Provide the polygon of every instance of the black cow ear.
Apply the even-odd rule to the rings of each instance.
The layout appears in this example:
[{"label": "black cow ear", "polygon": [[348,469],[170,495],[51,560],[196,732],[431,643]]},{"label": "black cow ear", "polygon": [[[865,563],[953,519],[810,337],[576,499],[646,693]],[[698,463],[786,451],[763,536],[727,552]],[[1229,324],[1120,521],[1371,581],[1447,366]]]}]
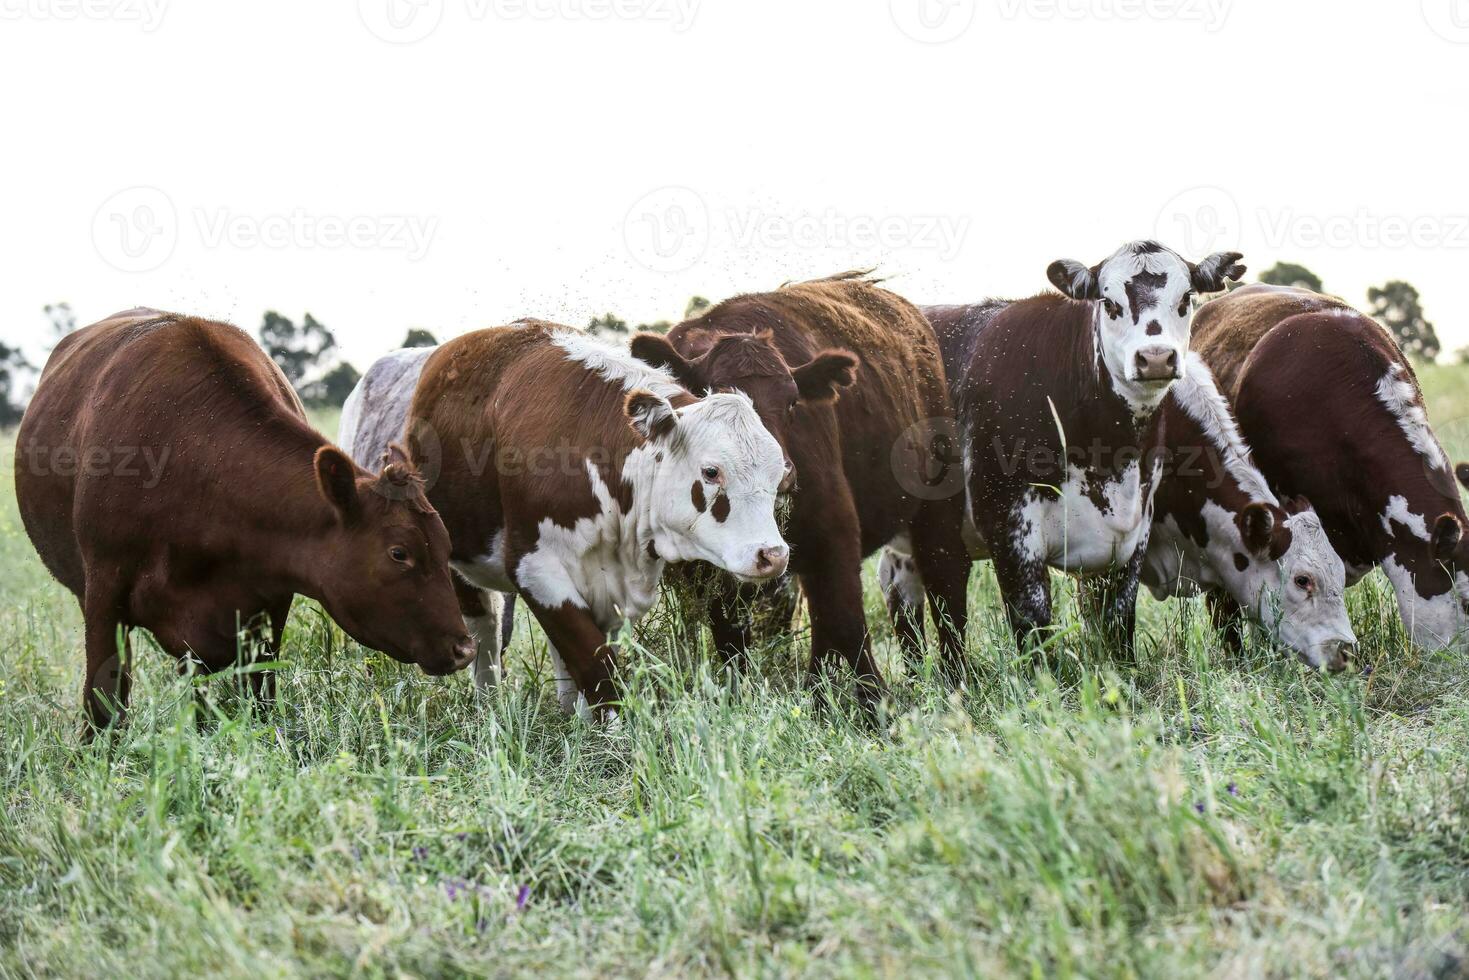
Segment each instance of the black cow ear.
[{"label": "black cow ear", "polygon": [[1100,287],[1096,271],[1073,260],[1063,259],[1054,262],[1048,267],[1047,274],[1049,280],[1061,293],[1075,300],[1096,300],[1101,298]]},{"label": "black cow ear", "polygon": [[355,464],[339,449],[330,445],[324,445],[316,453],[314,459],[315,472],[319,489],[324,499],[334,507],[343,521],[349,523],[355,520],[360,512],[360,500],[356,483],[357,475]]},{"label": "black cow ear", "polygon": [[1274,512],[1268,504],[1253,501],[1241,511],[1237,519],[1243,542],[1249,551],[1258,556],[1268,555],[1271,551],[1276,523]]},{"label": "black cow ear", "polygon": [[1460,463],[1456,469],[1456,475],[1461,484],[1467,489],[1469,489],[1469,463]]},{"label": "black cow ear", "polygon": [[801,400],[808,402],[823,402],[835,400],[841,388],[849,387],[855,383],[858,360],[854,354],[843,350],[827,350],[819,353],[808,362],[792,371]]},{"label": "black cow ear", "polygon": [[652,333],[639,333],[633,337],[630,343],[630,350],[633,356],[647,364],[668,370],[679,384],[692,392],[700,392],[707,388],[707,383],[702,377],[697,365],[680,354],[665,336]]},{"label": "black cow ear", "polygon": [[1444,514],[1436,521],[1431,540],[1433,554],[1436,560],[1447,562],[1453,559],[1463,535],[1463,527],[1453,514]]},{"label": "black cow ear", "polygon": [[662,397],[647,390],[639,389],[628,393],[625,402],[625,412],[633,428],[649,442],[665,439],[677,429],[677,417],[670,403]]},{"label": "black cow ear", "polygon": [[1220,252],[1209,256],[1196,266],[1191,266],[1192,284],[1195,290],[1202,293],[1218,292],[1224,289],[1227,281],[1237,281],[1245,275],[1247,267],[1239,262],[1243,257],[1241,252]]}]

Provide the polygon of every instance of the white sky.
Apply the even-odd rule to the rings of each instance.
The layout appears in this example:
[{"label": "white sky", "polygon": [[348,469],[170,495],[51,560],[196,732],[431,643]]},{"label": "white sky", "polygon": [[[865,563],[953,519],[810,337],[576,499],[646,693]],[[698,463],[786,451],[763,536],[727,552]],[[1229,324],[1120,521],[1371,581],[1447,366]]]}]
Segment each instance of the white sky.
[{"label": "white sky", "polygon": [[419,325],[444,336],[530,314],[577,324],[610,309],[633,322],[678,316],[691,293],[716,298],[858,266],[878,265],[896,290],[921,303],[1037,292],[1051,259],[1099,260],[1126,239],[1155,236],[1197,259],[1207,250],[1238,247],[1254,274],[1281,258],[1306,263],[1336,292],[1363,306],[1367,285],[1399,277],[1416,284],[1448,350],[1469,344],[1469,198],[1465,156],[1469,98],[1469,0],[355,0],[0,0],[0,123],[5,139],[0,336],[39,355],[47,342],[43,304],[69,300],[83,323],[136,304],[222,317],[254,331],[267,307],[297,318],[307,309],[330,327],[360,368]]}]

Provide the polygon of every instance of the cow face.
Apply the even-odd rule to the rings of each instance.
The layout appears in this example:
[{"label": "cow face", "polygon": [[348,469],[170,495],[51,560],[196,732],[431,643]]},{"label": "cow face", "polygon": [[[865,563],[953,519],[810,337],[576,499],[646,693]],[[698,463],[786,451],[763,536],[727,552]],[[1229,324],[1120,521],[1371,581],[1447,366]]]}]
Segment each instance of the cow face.
[{"label": "cow face", "polygon": [[1238,280],[1245,272],[1240,253],[1216,253],[1196,266],[1162,245],[1151,241],[1127,244],[1103,262],[1090,268],[1072,260],[1058,260],[1048,268],[1048,278],[1057,289],[1074,300],[1093,302],[1098,356],[1111,378],[1114,389],[1138,414],[1151,413],[1161,402],[1172,382],[1183,376],[1191,331],[1194,295],[1222,290],[1227,280]]},{"label": "cow face", "polygon": [[624,478],[632,477],[634,494],[648,502],[657,556],[668,561],[704,560],[748,582],[766,581],[785,572],[789,551],[775,520],[776,497],[786,469],[781,448],[761,422],[748,397],[738,393],[713,394],[676,411],[665,398],[645,390],[635,390],[626,397],[626,413],[633,427],[645,440],[637,452],[642,458],[624,465]]},{"label": "cow face", "polygon": [[381,651],[401,662],[418,664],[427,674],[444,675],[468,665],[476,650],[466,631],[449,571],[450,538],[442,522],[424,496],[421,479],[398,447],[390,447],[378,477],[366,476],[336,447],[324,446],[315,454],[317,485],[336,516],[335,526],[325,537],[313,563],[319,591],[314,595],[343,630],[364,645]]},{"label": "cow face", "polygon": [[794,488],[798,475],[789,457],[790,434],[797,417],[797,406],[830,403],[836,399],[840,390],[856,382],[857,356],[842,350],[823,350],[799,367],[791,368],[775,347],[770,331],[712,336],[696,358],[684,358],[664,336],[642,333],[632,339],[631,350],[635,357],[654,366],[665,368],[690,391],[738,391],[748,395],[765,427],[774,436],[785,454],[786,470],[782,491]]},{"label": "cow face", "polygon": [[1284,510],[1259,502],[1248,505],[1238,516],[1241,538],[1249,554],[1237,556],[1233,566],[1238,578],[1230,586],[1235,595],[1253,604],[1261,621],[1276,627],[1280,641],[1291,648],[1305,664],[1335,672],[1343,670],[1357,649],[1345,601],[1345,565],[1329,542],[1320,518],[1305,500],[1285,501]]}]

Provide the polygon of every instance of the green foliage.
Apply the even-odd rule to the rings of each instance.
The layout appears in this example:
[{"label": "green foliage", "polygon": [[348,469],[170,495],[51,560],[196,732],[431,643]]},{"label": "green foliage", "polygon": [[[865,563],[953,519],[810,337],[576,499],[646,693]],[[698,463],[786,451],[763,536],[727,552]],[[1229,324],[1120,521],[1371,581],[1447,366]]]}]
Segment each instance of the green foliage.
[{"label": "green foliage", "polygon": [[1383,324],[1397,340],[1403,351],[1413,357],[1428,361],[1436,360],[1442,350],[1432,323],[1427,320],[1422,309],[1418,290],[1406,281],[1392,280],[1380,287],[1373,287],[1368,290],[1369,314]]},{"label": "green foliage", "polygon": [[1318,276],[1302,265],[1291,263],[1279,262],[1259,275],[1259,281],[1267,284],[1298,287],[1320,293],[1324,291],[1322,281]]},{"label": "green foliage", "polygon": [[587,325],[587,332],[595,335],[599,334],[606,335],[626,335],[630,332],[628,326],[627,321],[609,312],[600,316],[595,316],[590,319]]},{"label": "green foliage", "polygon": [[325,373],[322,377],[303,386],[300,393],[304,403],[314,407],[341,407],[361,377],[353,365],[345,361],[339,363]]},{"label": "green foliage", "polygon": [[438,342],[434,334],[424,328],[409,328],[401,347],[408,348],[432,347],[437,346]]},{"label": "green foliage", "polygon": [[336,349],[336,340],[332,333],[309,313],[305,314],[302,324],[298,326],[291,320],[274,311],[266,311],[259,332],[260,342],[285,375],[288,381],[299,390],[306,379],[311,373],[324,367]]},{"label": "green foliage", "polygon": [[20,404],[18,395],[19,379],[17,375],[22,372],[30,371],[32,367],[20,349],[11,347],[0,341],[0,426],[10,426],[18,423],[23,414],[24,406]]}]

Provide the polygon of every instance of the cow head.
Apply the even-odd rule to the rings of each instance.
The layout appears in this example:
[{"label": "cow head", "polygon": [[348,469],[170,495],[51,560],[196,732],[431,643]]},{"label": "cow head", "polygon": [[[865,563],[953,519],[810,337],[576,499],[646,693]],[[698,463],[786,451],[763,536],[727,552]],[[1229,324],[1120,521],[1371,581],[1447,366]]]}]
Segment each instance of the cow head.
[{"label": "cow head", "polygon": [[336,519],[311,553],[312,594],[340,626],[357,641],[405,663],[416,663],[428,674],[445,675],[468,665],[476,648],[466,632],[449,571],[450,538],[442,522],[425,497],[421,478],[397,445],[384,454],[382,471],[374,477],[360,470],[344,453],[329,444],[316,451],[315,470],[319,490]]},{"label": "cow head", "polygon": [[762,421],[786,454],[787,471],[781,490],[792,489],[797,475],[789,459],[789,436],[798,405],[828,403],[837,399],[840,389],[854,384],[858,359],[854,354],[841,350],[824,350],[796,368],[790,367],[775,346],[769,330],[752,333],[711,334],[696,345],[700,352],[692,358],[684,357],[664,335],[641,333],[630,342],[633,355],[646,363],[669,370],[680,383],[692,391],[739,391],[749,396]]},{"label": "cow head", "polygon": [[1246,506],[1235,519],[1248,554],[1235,557],[1231,590],[1237,599],[1258,614],[1260,620],[1275,627],[1280,641],[1291,648],[1307,664],[1339,673],[1355,654],[1356,642],[1345,603],[1345,566],[1330,543],[1319,516],[1304,498],[1283,501],[1283,508],[1256,501]]},{"label": "cow head", "polygon": [[769,580],[785,572],[789,551],[776,523],[774,503],[786,469],[781,448],[760,420],[747,396],[737,393],[713,394],[677,410],[660,395],[642,389],[629,392],[625,404],[626,416],[645,444],[636,452],[641,458],[624,464],[624,477],[631,475],[635,494],[646,494],[657,556],[668,561],[704,560],[748,582]]},{"label": "cow head", "polygon": [[1151,412],[1158,407],[1172,382],[1183,375],[1192,326],[1193,299],[1197,294],[1221,291],[1228,280],[1238,280],[1245,272],[1240,252],[1215,253],[1196,265],[1154,241],[1130,243],[1097,265],[1089,267],[1072,260],[1057,260],[1048,268],[1048,278],[1055,287],[1071,299],[1093,303],[1099,354],[1116,390],[1137,413]]}]

